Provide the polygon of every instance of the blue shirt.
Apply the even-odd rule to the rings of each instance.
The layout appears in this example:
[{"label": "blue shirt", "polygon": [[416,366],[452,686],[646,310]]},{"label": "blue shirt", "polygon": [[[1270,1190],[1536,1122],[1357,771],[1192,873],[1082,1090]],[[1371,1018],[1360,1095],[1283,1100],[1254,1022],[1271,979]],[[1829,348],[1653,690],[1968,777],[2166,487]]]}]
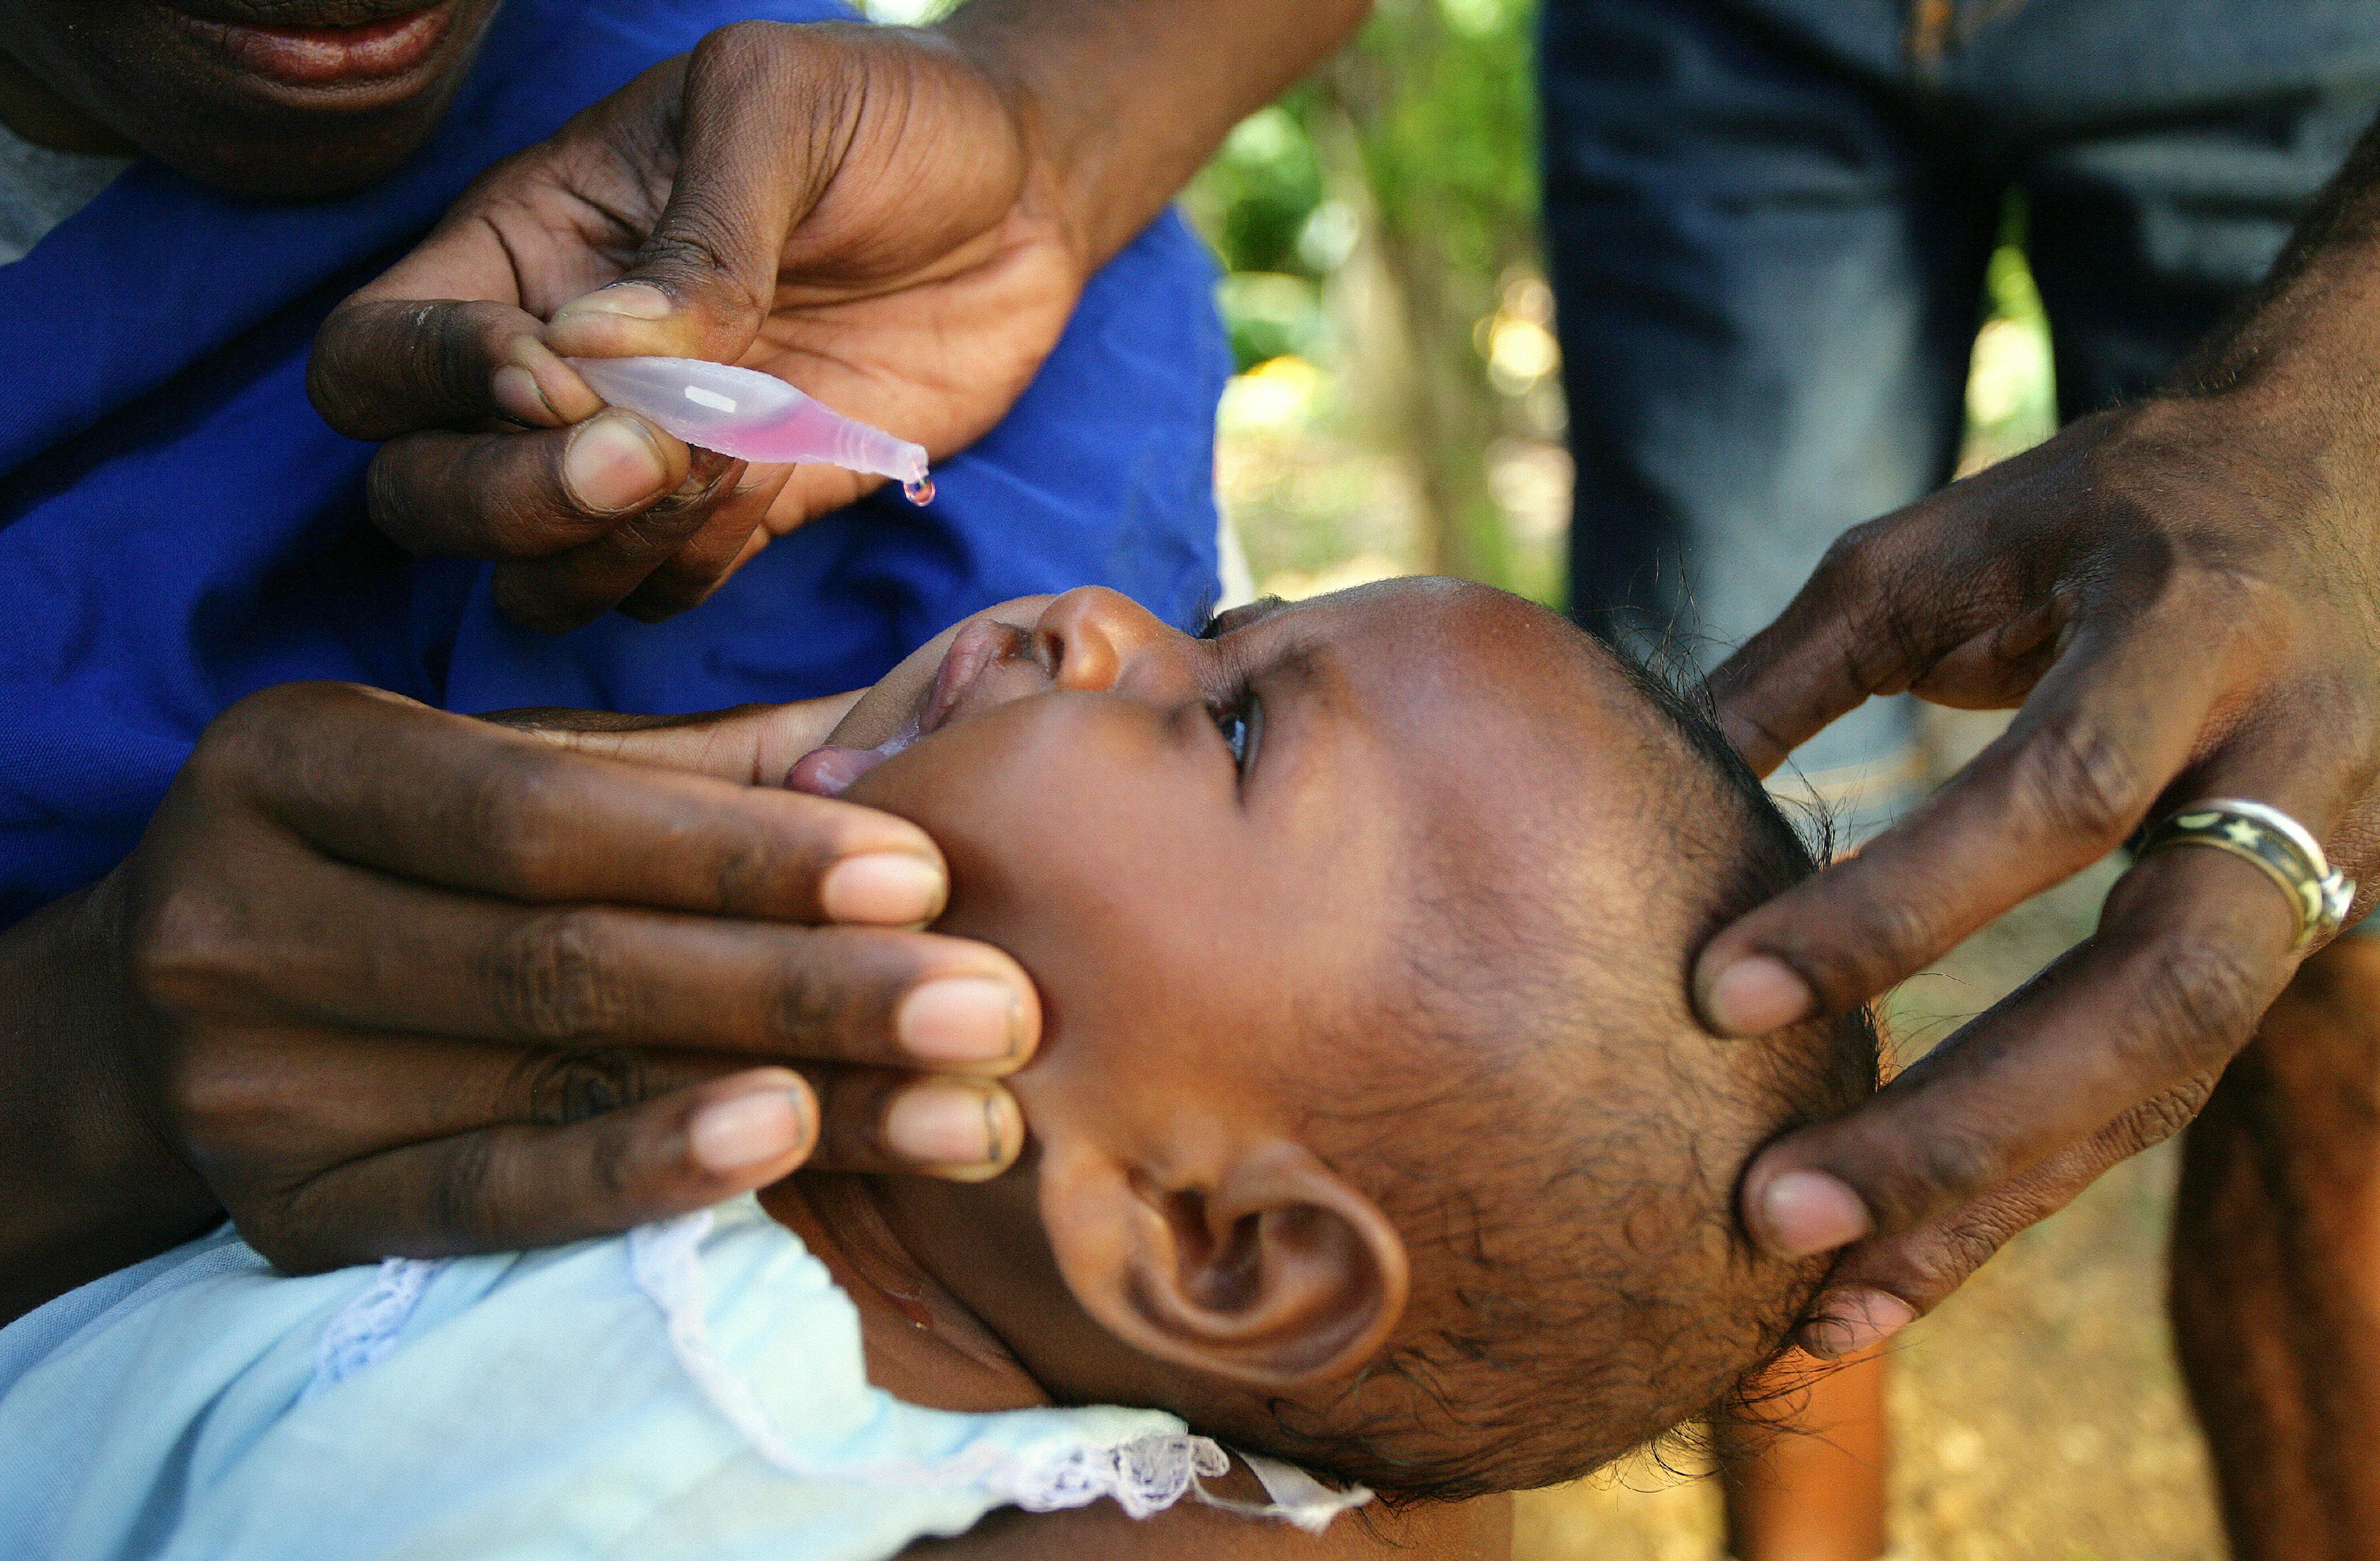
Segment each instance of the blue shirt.
[{"label": "blue shirt", "polygon": [[1229,360],[1211,300],[1212,263],[1176,215],[1164,216],[1093,279],[1062,340],[1009,417],[968,451],[936,466],[937,501],[918,510],[890,490],[774,542],[703,606],[657,627],[612,616],[557,639],[512,627],[492,605],[489,565],[406,556],[365,518],[361,476],[374,447],[333,433],[303,395],[308,347],[327,311],[412,246],[478,173],[714,27],[758,15],[795,21],[845,16],[829,0],[508,0],[449,116],[427,149],[390,179],[342,199],[283,208],[245,204],[143,162],[0,276],[0,926],[102,875],[128,852],[202,728],[229,703],[269,684],[312,677],[362,681],[459,712],[547,704],[672,713],[809,696],[863,685],[951,621],[1008,596],[1102,582],[1185,623],[1216,588],[1211,429]]}]

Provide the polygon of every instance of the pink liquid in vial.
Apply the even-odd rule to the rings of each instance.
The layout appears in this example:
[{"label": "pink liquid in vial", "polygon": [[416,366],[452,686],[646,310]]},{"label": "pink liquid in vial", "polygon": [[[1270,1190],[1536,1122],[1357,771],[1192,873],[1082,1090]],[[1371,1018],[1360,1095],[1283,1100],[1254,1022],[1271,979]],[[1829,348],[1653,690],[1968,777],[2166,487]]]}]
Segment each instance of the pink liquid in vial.
[{"label": "pink liquid in vial", "polygon": [[748,460],[774,463],[828,463],[899,481],[912,503],[929,504],[935,494],[924,448],[839,414],[771,374],[706,360],[649,358],[570,359],[571,365],[604,400],[643,416],[688,444]]}]

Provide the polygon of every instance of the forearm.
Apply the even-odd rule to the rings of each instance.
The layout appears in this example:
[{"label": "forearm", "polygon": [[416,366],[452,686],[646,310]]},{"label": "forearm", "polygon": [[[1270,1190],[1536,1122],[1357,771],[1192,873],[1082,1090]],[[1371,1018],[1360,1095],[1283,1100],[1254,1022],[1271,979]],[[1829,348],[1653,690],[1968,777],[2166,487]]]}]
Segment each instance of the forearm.
[{"label": "forearm", "polygon": [[150,1128],[117,1062],[120,1029],[131,1020],[120,982],[112,976],[111,898],[103,888],[69,896],[0,936],[0,1323],[61,1292],[189,1237],[220,1215],[202,1185]]},{"label": "forearm", "polygon": [[2240,311],[2178,367],[2168,388],[2184,395],[2210,395],[2272,383],[2306,387],[2330,399],[2380,381],[2380,123],[2374,123],[2313,204],[2266,278]]},{"label": "forearm", "polygon": [[1152,219],[1238,122],[1297,81],[1351,35],[1371,8],[1368,0],[974,0],[942,24],[941,30],[1012,90],[1088,263],[1102,263]]}]

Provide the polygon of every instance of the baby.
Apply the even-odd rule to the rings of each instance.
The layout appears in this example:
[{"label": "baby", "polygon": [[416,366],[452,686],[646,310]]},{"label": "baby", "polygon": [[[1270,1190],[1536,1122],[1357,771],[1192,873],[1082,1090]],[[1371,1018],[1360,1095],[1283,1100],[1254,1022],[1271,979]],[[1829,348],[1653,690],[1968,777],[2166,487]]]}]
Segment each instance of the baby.
[{"label": "baby", "polygon": [[[1686,1006],[1689,955],[1726,918],[1811,872],[1810,854],[1707,722],[1552,614],[1480,586],[1413,579],[1227,613],[1193,638],[1104,590],[1009,604],[953,628],[868,691],[793,782],[914,818],[942,846],[954,886],[943,928],[1003,946],[1034,976],[1046,1013],[1041,1051],[1012,1081],[1032,1137],[1016,1168],[982,1185],[799,1177],[768,1202],[550,1253],[279,1279],[227,1234],[66,1298],[0,1334],[0,1445],[44,1448],[0,1478],[0,1515],[30,1516],[58,1555],[511,1554],[566,1530],[557,1553],[886,1555],[1010,1502],[1053,1507],[1111,1494],[1139,1513],[1224,1467],[1210,1438],[1348,1483],[1447,1497],[1534,1487],[1581,1475],[1730,1396],[1779,1350],[1822,1271],[1756,1255],[1732,1218],[1734,1182],[1753,1149],[1791,1126],[1843,1111],[1876,1086],[1876,1039],[1863,1016],[1741,1043],[1706,1037]],[[1318,1523],[1340,1500],[1257,1458],[1287,1515]]]}]

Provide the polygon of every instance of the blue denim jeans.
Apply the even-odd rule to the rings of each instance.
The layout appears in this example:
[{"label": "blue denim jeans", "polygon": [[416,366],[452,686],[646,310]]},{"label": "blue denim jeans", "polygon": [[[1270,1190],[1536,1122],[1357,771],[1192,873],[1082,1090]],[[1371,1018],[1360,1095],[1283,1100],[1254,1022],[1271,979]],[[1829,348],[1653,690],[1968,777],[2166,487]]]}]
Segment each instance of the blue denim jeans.
[{"label": "blue denim jeans", "polygon": [[[1547,226],[1579,477],[1572,543],[1573,610],[1586,626],[1632,642],[1673,636],[1708,662],[1776,616],[1842,529],[1921,497],[1951,475],[1985,266],[2008,189],[2028,192],[2030,256],[2053,328],[2060,415],[2070,417],[2146,391],[2265,272],[2303,209],[2380,109],[2380,0],[1960,0],[1930,23],[1909,0],[1543,0],[1542,47]],[[1796,765],[1856,840],[1907,799],[1919,778],[1908,701],[1875,700],[1804,748]]]}]

